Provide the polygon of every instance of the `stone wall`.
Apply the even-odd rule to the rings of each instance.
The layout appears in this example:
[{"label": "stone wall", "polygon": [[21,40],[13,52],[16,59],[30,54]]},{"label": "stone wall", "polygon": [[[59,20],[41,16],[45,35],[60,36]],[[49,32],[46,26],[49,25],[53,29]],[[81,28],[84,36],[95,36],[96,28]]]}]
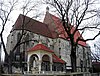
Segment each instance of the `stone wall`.
[{"label": "stone wall", "polygon": [[[27,35],[29,36],[29,40],[31,40],[31,39],[35,41],[30,41],[28,45],[24,44],[26,45],[22,44],[20,47],[20,51],[23,52],[21,51],[26,51],[30,48],[34,46],[39,43],[40,40],[41,42],[52,50],[54,50],[55,54],[62,59],[67,63],[66,66],[71,66],[71,62],[70,55],[71,51],[70,53],[71,46],[70,48],[70,41],[65,40],[60,38],[54,39],[50,38],[37,34],[31,33],[33,32],[26,31],[26,34],[23,36],[22,41],[24,41]],[[87,47],[84,47],[80,45],[78,45],[76,54],[77,56],[77,66],[79,67],[83,66],[84,67],[91,67],[90,51],[90,49],[87,45]],[[17,42],[17,37],[18,33],[21,33],[21,31],[17,30],[18,31],[14,31],[10,33],[7,39],[7,46],[6,46],[8,54],[10,51],[10,49],[11,51]],[[81,69],[76,69],[79,71],[81,71]],[[84,68],[83,71],[86,71]]]}]

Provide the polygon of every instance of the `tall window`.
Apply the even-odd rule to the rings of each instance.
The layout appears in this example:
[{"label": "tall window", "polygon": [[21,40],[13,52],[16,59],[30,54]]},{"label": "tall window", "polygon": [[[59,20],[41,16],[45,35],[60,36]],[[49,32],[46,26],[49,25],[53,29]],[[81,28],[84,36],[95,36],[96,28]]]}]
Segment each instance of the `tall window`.
[{"label": "tall window", "polygon": [[[14,58],[15,56],[15,61],[19,61],[20,59],[20,45],[17,46],[14,56],[15,54]],[[19,42],[21,35],[19,32],[17,35],[17,42]]]},{"label": "tall window", "polygon": [[28,42],[29,38],[29,34],[27,34],[25,40],[27,41],[26,44],[27,45],[29,45],[29,40]]},{"label": "tall window", "polygon": [[[21,37],[21,34],[19,32],[17,35],[17,41],[18,43]],[[16,52],[19,53],[20,51],[20,45],[18,45],[17,48]]]},{"label": "tall window", "polygon": [[23,45],[23,50],[25,51],[28,47],[26,46],[29,46],[29,35],[27,34],[24,39],[25,43]]},{"label": "tall window", "polygon": [[59,46],[59,58],[61,58],[61,48]]}]

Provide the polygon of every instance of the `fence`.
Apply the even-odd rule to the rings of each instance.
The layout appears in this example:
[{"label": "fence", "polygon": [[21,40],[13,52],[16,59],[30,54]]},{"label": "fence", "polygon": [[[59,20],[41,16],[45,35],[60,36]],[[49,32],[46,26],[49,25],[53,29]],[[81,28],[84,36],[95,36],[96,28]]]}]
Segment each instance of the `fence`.
[{"label": "fence", "polygon": [[100,73],[92,73],[91,76],[100,76]]},{"label": "fence", "polygon": [[51,73],[43,74],[44,73],[38,74],[2,74],[2,76],[99,76],[95,74],[93,75],[89,74],[91,73],[85,72],[77,72],[75,73],[66,73],[60,74],[62,73],[56,74],[58,73],[52,74],[53,73],[49,74]]}]

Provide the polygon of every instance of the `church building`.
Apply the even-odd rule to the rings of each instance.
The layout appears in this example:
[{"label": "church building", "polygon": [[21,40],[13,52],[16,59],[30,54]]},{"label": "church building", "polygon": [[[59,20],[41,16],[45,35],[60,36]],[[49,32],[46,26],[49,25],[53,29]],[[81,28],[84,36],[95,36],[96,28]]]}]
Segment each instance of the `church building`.
[{"label": "church building", "polygon": [[[24,15],[20,14],[15,23],[7,39],[7,44],[6,49],[7,47],[7,51],[10,55],[10,51],[15,47],[18,42],[20,42],[20,45],[18,45],[14,52],[13,57],[13,67],[17,69],[16,70],[20,68],[21,71],[22,69],[25,71],[33,73],[53,72],[66,72],[71,71],[71,57],[70,59],[71,50],[70,52],[71,47],[70,40],[66,39],[67,35],[68,36],[62,25],[61,20],[60,18],[55,16],[55,15],[50,14],[49,11],[46,11],[45,17],[43,22],[41,22],[31,18]],[[88,72],[91,66],[90,49],[86,42],[79,41],[76,53],[77,61],[77,71],[79,72],[83,71],[84,72]],[[75,41],[80,35],[80,34],[78,30],[74,37]],[[20,67],[20,63],[23,66],[21,67]],[[73,32],[74,28],[74,26],[72,29]]]}]

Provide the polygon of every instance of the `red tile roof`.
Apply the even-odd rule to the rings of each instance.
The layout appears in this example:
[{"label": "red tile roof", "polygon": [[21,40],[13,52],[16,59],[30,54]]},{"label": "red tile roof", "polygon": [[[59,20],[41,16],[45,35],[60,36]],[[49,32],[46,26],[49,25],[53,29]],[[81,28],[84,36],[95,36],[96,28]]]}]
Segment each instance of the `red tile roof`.
[{"label": "red tile roof", "polygon": [[[42,50],[52,53],[53,53],[55,52],[49,49],[49,48],[42,44],[37,44],[37,45],[29,49],[28,52],[35,51]],[[65,61],[64,61],[54,54],[52,55],[53,57],[53,62],[65,63]]]},{"label": "red tile roof", "polygon": [[[39,22],[39,21],[33,19],[23,15],[21,13],[17,19],[13,27],[12,32],[13,30],[21,30],[21,29],[24,29],[32,32],[37,34],[39,34],[47,37],[53,38],[57,36],[57,34],[54,34],[55,36],[52,36],[51,32],[48,27],[47,24],[44,24],[45,23]],[[24,24],[24,28],[22,28],[22,26]],[[25,21],[23,22],[23,21]],[[24,19],[24,20],[23,19]]]},{"label": "red tile roof", "polygon": [[53,55],[53,62],[65,63],[65,61],[64,61],[60,58],[54,54]]},{"label": "red tile roof", "polygon": [[54,52],[44,45],[42,44],[38,44],[28,50],[28,52],[32,51],[43,50],[49,52],[54,53]]},{"label": "red tile roof", "polygon": [[[50,26],[48,27],[52,29],[52,25],[55,29],[52,31],[56,31],[54,32],[58,33],[59,36],[57,37],[65,39],[69,36],[68,35],[64,29],[64,27],[63,27],[61,19],[53,15],[48,12],[47,12],[45,16],[46,16],[44,20],[44,23],[49,25]],[[78,38],[79,37],[83,39],[83,38],[80,33],[81,32],[77,31],[76,32],[74,36],[74,42],[75,40],[75,43]],[[78,41],[78,44],[85,46],[86,46],[86,42],[80,41]],[[72,27],[71,32],[72,34],[74,32],[75,28],[76,27]],[[47,19],[47,18],[51,18],[52,19]]]},{"label": "red tile roof", "polygon": [[[19,30],[23,29],[22,27],[23,23],[23,20],[24,22],[24,29],[30,31],[34,33],[42,35],[47,37],[54,38],[60,38],[67,39],[65,38],[69,36],[67,34],[63,27],[61,19],[53,15],[48,12],[47,11],[44,19],[44,22],[43,23],[35,20],[26,16],[20,14],[18,18],[15,23],[13,28],[12,31],[15,30]],[[79,31],[77,31],[74,36],[74,40],[76,43],[77,38],[80,37],[83,39],[84,38],[80,35]],[[86,42],[80,41],[77,43],[84,46],[86,46]],[[71,31],[72,33],[75,29],[75,27],[72,27]],[[26,19],[24,20],[22,19]]]}]

